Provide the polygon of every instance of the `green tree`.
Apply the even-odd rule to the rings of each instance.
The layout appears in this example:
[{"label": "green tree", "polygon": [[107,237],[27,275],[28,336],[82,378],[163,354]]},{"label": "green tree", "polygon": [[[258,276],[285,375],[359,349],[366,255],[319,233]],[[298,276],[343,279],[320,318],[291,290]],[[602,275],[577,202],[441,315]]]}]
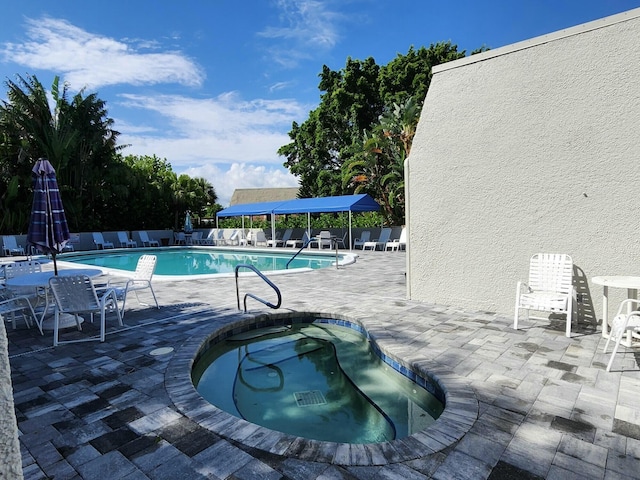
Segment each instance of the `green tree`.
[{"label": "green tree", "polygon": [[[58,76],[54,79],[51,90],[52,104],[50,108],[46,90],[35,76],[17,77],[16,81],[7,80],[7,100],[0,105],[0,126],[2,130],[1,162],[5,171],[19,171],[21,187],[14,198],[15,205],[7,206],[24,208],[25,199],[31,197],[30,166],[40,157],[48,158],[56,170],[71,228],[78,229],[85,222],[98,222],[104,218],[105,197],[109,199],[110,187],[105,185],[106,173],[118,159],[116,153],[119,148],[116,144],[118,133],[111,128],[113,121],[106,116],[105,103],[94,94],[85,97],[82,91],[69,100],[67,84],[60,89]],[[26,230],[29,209],[24,220],[18,219],[22,224],[13,223],[4,227],[14,232]],[[30,172],[24,172],[25,166]]]},{"label": "green tree", "polygon": [[280,148],[278,153],[286,158],[284,165],[295,175],[300,177],[300,197],[337,195],[351,193],[343,189],[341,181],[341,169],[344,158],[350,156],[357,148],[355,141],[360,138],[361,132],[369,127],[383,111],[383,105],[380,98],[378,81],[379,67],[372,58],[362,61],[349,58],[344,69],[336,72],[324,65],[320,78],[319,88],[322,93],[320,104],[302,125],[294,123],[289,135],[292,142]]},{"label": "green tree", "polygon": [[58,77],[54,79],[50,94],[52,101],[50,105],[46,91],[35,76],[17,77],[16,81],[7,81],[7,100],[0,105],[0,233],[26,233],[32,200],[31,168],[38,157],[47,157],[56,170],[70,229],[77,231],[98,230],[123,230],[169,228],[176,226],[176,218],[188,210],[201,215],[208,209],[215,209],[217,197],[211,184],[204,179],[175,174],[167,160],[155,156],[124,157],[119,153],[124,146],[117,145],[118,132],[113,129],[113,120],[109,118],[105,102],[93,94],[85,95],[84,89],[70,98],[67,84],[60,88]]},{"label": "green tree", "polygon": [[404,224],[404,161],[409,156],[416,127],[419,119],[420,109],[413,97],[409,97],[402,105],[395,104],[380,117],[378,124],[373,126],[371,133],[364,131],[361,151],[346,161],[343,166],[343,183],[352,186],[356,193],[368,193],[378,200],[382,207],[383,212],[387,224]]},{"label": "green tree", "polygon": [[286,158],[284,165],[300,179],[300,197],[321,196],[362,192],[369,193],[381,203],[388,222],[404,222],[404,195],[403,162],[409,152],[423,100],[430,84],[433,66],[463,57],[465,52],[458,52],[457,47],[448,41],[417,49],[411,47],[406,55],[399,55],[386,66],[378,67],[372,57],[364,61],[348,59],[345,68],[336,73],[324,65],[320,78],[320,104],[302,124],[294,123],[289,134],[291,141],[277,152]]}]

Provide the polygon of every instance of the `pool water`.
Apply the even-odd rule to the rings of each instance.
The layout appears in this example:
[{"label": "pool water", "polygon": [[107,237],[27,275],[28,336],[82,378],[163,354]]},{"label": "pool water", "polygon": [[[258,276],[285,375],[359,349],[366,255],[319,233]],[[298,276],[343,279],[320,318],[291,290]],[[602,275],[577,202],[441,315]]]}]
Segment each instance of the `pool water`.
[{"label": "pool water", "polygon": [[403,438],[427,427],[442,413],[444,406],[435,396],[381,360],[364,335],[353,329],[330,323],[295,323],[289,326],[262,328],[233,336],[215,344],[197,360],[192,372],[192,379],[197,390],[205,399],[222,410],[256,424],[296,436],[325,441],[348,443],[374,443]]},{"label": "pool water", "polygon": [[[274,253],[227,250],[198,249],[194,248],[148,249],[126,251],[118,250],[111,250],[79,254],[64,254],[64,261],[88,265],[134,272],[139,258],[142,254],[152,254],[157,256],[156,275],[174,275],[179,276],[213,274],[233,274],[237,264],[250,264],[264,272],[284,270],[295,252],[278,254]],[[288,270],[325,268],[335,264],[335,256],[324,256],[300,253],[289,265]]]}]

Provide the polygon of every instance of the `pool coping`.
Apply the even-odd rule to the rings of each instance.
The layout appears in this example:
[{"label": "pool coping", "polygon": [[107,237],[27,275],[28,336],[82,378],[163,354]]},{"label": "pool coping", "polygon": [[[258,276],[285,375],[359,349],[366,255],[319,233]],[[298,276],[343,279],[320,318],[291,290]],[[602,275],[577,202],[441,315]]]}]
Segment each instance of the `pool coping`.
[{"label": "pool coping", "polygon": [[[258,449],[274,455],[296,458],[302,460],[345,466],[378,466],[409,461],[437,453],[458,442],[473,426],[479,414],[479,403],[474,391],[466,380],[435,361],[421,354],[409,359],[400,358],[392,352],[393,346],[382,332],[376,332],[374,328],[367,328],[366,319],[328,312],[291,311],[255,315],[235,314],[223,325],[201,327],[177,350],[167,366],[165,377],[165,386],[172,403],[186,416],[195,422],[222,437],[237,443],[240,448]],[[403,438],[387,442],[364,444],[353,444],[322,441],[298,437],[257,425],[232,415],[211,404],[198,393],[191,380],[191,372],[199,353],[215,342],[222,336],[238,333],[258,326],[281,325],[290,319],[314,317],[339,321],[343,320],[360,327],[380,352],[400,366],[437,384],[444,394],[445,409],[435,422],[425,429]]]},{"label": "pool coping", "polygon": [[[132,276],[135,272],[108,267],[65,261],[65,257],[75,256],[79,257],[112,252],[116,253],[131,252],[144,252],[152,255],[154,251],[164,251],[181,249],[228,252],[271,254],[289,254],[293,255],[298,251],[292,249],[268,247],[263,248],[253,247],[222,246],[189,245],[182,246],[154,247],[118,248],[103,250],[92,250],[69,252],[65,255],[60,255],[57,260],[59,267],[77,268],[81,265],[102,270],[104,274],[126,277]],[[176,281],[234,277],[235,272],[227,272],[223,273],[190,275],[170,275],[154,274],[153,281]],[[358,253],[348,250],[342,250],[338,252],[341,258],[337,267],[342,267],[357,262]],[[312,268],[305,267],[288,270],[263,271],[266,276],[292,274],[314,271]],[[306,249],[299,254],[308,256],[335,257],[335,251],[324,250],[314,251],[310,249]],[[239,276],[254,276],[252,272],[239,272]],[[323,268],[336,268],[334,265]]]}]

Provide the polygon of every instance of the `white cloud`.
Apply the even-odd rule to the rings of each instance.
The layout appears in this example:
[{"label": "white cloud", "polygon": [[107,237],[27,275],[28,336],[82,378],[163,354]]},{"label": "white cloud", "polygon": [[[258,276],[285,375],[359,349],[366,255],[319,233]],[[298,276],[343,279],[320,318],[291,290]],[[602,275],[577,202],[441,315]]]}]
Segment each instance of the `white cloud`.
[{"label": "white cloud", "polygon": [[175,172],[206,178],[215,187],[221,205],[227,206],[235,188],[269,188],[298,186],[298,180],[283,167],[284,158],[277,155],[277,149],[291,141],[286,132],[290,130],[292,121],[303,118],[309,107],[292,100],[271,100],[257,99],[245,102],[236,92],[229,92],[210,99],[197,99],[173,95],[158,95],[151,97],[127,94],[121,96],[120,107],[150,111],[166,126],[160,130],[151,125],[139,125],[121,124],[116,120],[115,129],[122,132],[119,138],[119,144],[130,144],[122,153],[138,155],[155,155],[167,159]]},{"label": "white cloud", "polygon": [[37,20],[26,19],[26,34],[29,40],[23,43],[6,43],[2,45],[1,55],[4,61],[10,61],[30,68],[64,72],[61,76],[77,90],[86,86],[92,89],[103,86],[121,84],[140,85],[144,84],[175,83],[187,86],[200,86],[204,79],[204,72],[198,65],[179,52],[143,53],[134,48],[134,43],[148,47],[155,44],[152,40],[144,44],[139,40],[133,40],[129,43],[90,33],[75,26],[64,20],[45,17]]},{"label": "white cloud", "polygon": [[257,34],[265,38],[284,41],[283,46],[274,46],[268,49],[271,59],[284,66],[290,68],[295,66],[302,60],[312,58],[320,51],[327,51],[333,48],[339,40],[338,25],[343,19],[342,15],[328,9],[328,2],[319,0],[278,0],[274,3],[281,12],[280,17],[282,25],[278,26],[269,26]]},{"label": "white cloud", "polygon": [[247,162],[282,165],[284,160],[277,155],[277,149],[291,141],[287,134],[293,121],[303,118],[308,108],[293,100],[271,100],[257,99],[250,101],[242,100],[236,93],[230,92],[214,98],[200,99],[174,95],[163,95],[147,96],[127,94],[121,95],[122,101],[118,103],[124,107],[151,111],[161,116],[157,119],[165,124],[161,131],[156,131],[153,126],[127,126],[126,131],[116,122],[115,129],[122,133],[118,140],[123,144],[130,144],[125,153],[144,155],[155,154],[168,160],[176,168],[188,168],[197,164]]},{"label": "white cloud", "polygon": [[265,188],[298,187],[298,180],[285,170],[263,165],[240,163],[233,163],[225,170],[221,165],[207,164],[190,168],[178,173],[185,173],[192,177],[202,177],[208,180],[214,187],[218,196],[218,203],[225,207],[228,206],[234,190],[238,188]]}]

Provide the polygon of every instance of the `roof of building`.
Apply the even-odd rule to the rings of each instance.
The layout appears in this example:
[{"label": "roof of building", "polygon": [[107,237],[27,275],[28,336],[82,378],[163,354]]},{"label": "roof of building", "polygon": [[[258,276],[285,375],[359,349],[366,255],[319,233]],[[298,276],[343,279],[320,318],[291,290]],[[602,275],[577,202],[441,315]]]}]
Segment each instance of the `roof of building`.
[{"label": "roof of building", "polygon": [[299,187],[286,187],[284,188],[257,188],[235,189],[230,201],[230,206],[241,204],[289,200],[297,198]]}]

